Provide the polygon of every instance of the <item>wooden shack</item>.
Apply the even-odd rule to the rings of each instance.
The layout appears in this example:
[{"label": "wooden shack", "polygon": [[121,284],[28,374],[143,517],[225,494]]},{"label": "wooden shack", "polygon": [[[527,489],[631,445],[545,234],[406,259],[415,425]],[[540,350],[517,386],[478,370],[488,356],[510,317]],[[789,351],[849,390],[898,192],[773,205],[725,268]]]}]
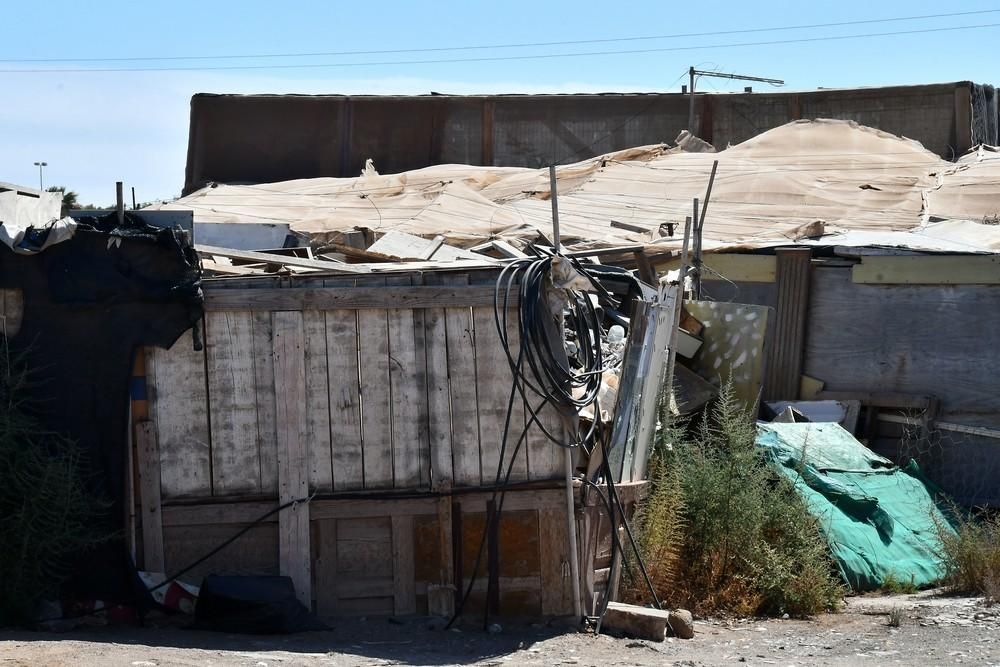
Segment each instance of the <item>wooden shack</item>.
[{"label": "wooden shack", "polygon": [[[197,584],[206,573],[290,575],[302,600],[324,616],[391,614],[450,614],[475,573],[468,609],[489,605],[493,613],[544,616],[572,614],[574,609],[563,451],[532,425],[517,453],[503,502],[501,522],[473,573],[488,514],[496,510],[494,492],[512,376],[493,318],[496,269],[419,271],[383,265],[379,274],[206,279],[204,328],[185,334],[170,350],[148,349],[137,358],[135,383],[146,386],[133,402],[139,562],[145,570],[174,573],[256,521],[244,535],[181,578]],[[604,512],[576,489],[584,609],[592,607],[609,579],[610,533]],[[508,453],[527,422],[522,398],[515,397]],[[538,417],[551,433],[563,434],[562,420],[548,407]],[[632,503],[642,488],[628,473],[622,483],[622,495]],[[285,510],[269,512],[295,499],[304,499]],[[486,600],[490,579],[494,595]]]}]

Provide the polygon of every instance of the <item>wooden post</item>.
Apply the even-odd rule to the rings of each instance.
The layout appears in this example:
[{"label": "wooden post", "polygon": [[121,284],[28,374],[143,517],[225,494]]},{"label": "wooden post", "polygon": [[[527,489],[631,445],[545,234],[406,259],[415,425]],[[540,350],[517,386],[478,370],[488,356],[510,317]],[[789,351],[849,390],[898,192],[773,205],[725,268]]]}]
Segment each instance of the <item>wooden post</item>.
[{"label": "wooden post", "polygon": [[[273,354],[276,407],[279,503],[285,504],[295,500],[308,498],[309,460],[308,443],[306,439],[304,329],[303,315],[301,311],[278,311],[273,314]],[[278,516],[279,534],[279,572],[292,578],[298,598],[311,609],[311,558],[309,517],[310,511],[308,502],[301,502],[281,511]]]},{"label": "wooden post", "polygon": [[454,596],[456,588],[454,576],[454,546],[452,506],[452,498],[449,494],[437,499],[437,511],[439,546],[440,561],[439,584],[429,584],[427,589],[428,611],[429,615],[450,618],[454,612]]},{"label": "wooden post", "polygon": [[133,185],[131,188],[132,202],[133,206],[133,210],[137,210],[137,205],[135,193],[135,188]]},{"label": "wooden post", "polygon": [[802,369],[810,282],[811,252],[809,248],[777,249],[776,272],[777,300],[772,340],[767,356],[763,395],[766,400],[793,400],[798,399]]},{"label": "wooden post", "polygon": [[702,255],[702,240],[700,224],[699,207],[699,202],[698,198],[693,198],[693,214],[691,218],[693,227],[692,234],[693,255],[692,264],[694,268],[693,279],[693,287],[692,291],[696,300],[700,299],[701,289]]},{"label": "wooden post", "polygon": [[696,260],[696,264],[698,271],[695,277],[695,300],[701,300],[702,296],[702,272],[703,268],[702,253],[702,248],[703,228],[708,207],[717,171],[718,163],[717,159],[713,163],[707,188],[705,198],[701,204],[700,216],[698,216],[697,205],[697,200],[695,200],[695,212],[698,221],[697,225]]},{"label": "wooden post", "polygon": [[116,210],[118,223],[120,226],[124,224],[124,206],[123,183],[119,180],[116,184]]}]

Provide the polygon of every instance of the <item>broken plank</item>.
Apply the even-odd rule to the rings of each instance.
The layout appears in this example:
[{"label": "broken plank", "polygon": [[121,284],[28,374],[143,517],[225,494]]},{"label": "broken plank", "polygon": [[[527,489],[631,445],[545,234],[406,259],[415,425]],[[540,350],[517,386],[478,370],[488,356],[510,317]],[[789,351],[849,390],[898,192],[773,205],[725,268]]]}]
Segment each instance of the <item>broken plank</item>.
[{"label": "broken plank", "polygon": [[[277,312],[273,314],[274,334],[274,360],[278,453],[278,478],[279,502],[283,505],[293,501],[307,499],[309,495],[309,463],[305,387],[305,335],[302,312]],[[309,501],[294,504],[279,513],[279,572],[292,578],[299,600],[311,609],[311,562]]]},{"label": "broken plank", "polygon": [[[370,286],[347,289],[297,288],[205,289],[205,310],[210,311],[341,309],[432,308],[477,306],[492,307],[494,303],[494,286],[401,286],[397,285],[386,287]],[[516,292],[511,294],[510,307],[517,306],[518,298]]]},{"label": "broken plank", "polygon": [[203,254],[260,263],[282,265],[289,267],[295,267],[345,273],[367,273],[371,271],[362,266],[282,255],[251,251],[247,251],[196,244],[195,248],[197,252]]}]

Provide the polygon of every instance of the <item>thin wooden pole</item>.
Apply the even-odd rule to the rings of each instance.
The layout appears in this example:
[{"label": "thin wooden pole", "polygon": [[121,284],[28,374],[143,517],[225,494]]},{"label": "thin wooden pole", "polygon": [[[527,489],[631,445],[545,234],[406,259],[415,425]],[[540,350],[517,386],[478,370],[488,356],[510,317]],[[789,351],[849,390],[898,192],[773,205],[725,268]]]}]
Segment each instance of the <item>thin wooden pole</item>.
[{"label": "thin wooden pole", "polygon": [[549,165],[551,206],[552,208],[553,234],[553,246],[555,254],[560,254],[560,235],[558,209],[557,194],[557,182],[555,165]]},{"label": "thin wooden pole", "polygon": [[132,203],[133,205],[133,210],[137,210],[137,205],[136,201],[135,188],[133,185],[131,188]]},{"label": "thin wooden pole", "polygon": [[123,184],[120,180],[116,184],[116,210],[119,227],[124,224],[124,207]]},{"label": "thin wooden pole", "polygon": [[701,230],[698,224],[699,219],[699,199],[694,197],[693,204],[693,214],[691,218],[693,255],[692,264],[694,268],[693,279],[693,292],[695,299],[700,299],[701,293],[702,239]]}]

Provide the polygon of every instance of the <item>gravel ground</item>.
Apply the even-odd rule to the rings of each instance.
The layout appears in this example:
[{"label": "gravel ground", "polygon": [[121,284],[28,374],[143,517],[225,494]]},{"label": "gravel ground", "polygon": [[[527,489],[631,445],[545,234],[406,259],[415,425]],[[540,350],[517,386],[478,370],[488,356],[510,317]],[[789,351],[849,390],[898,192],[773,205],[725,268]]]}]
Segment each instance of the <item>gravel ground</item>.
[{"label": "gravel ground", "polygon": [[[389,665],[712,665],[735,664],[762,665],[929,665],[952,664],[1000,665],[1000,606],[990,608],[978,599],[942,596],[932,592],[913,595],[851,598],[842,613],[825,615],[806,621],[773,619],[728,621],[704,620],[697,622],[694,640],[669,639],[659,643],[564,631],[560,628],[526,623],[505,625],[500,633],[491,634],[469,627],[459,631],[443,631],[437,622],[427,619],[350,621],[325,632],[276,637],[262,637],[208,633],[176,628],[95,628],[60,634],[0,631],[0,667],[52,665],[152,667],[157,666],[249,667]],[[888,613],[898,608],[901,618],[900,627],[889,627]]]}]

